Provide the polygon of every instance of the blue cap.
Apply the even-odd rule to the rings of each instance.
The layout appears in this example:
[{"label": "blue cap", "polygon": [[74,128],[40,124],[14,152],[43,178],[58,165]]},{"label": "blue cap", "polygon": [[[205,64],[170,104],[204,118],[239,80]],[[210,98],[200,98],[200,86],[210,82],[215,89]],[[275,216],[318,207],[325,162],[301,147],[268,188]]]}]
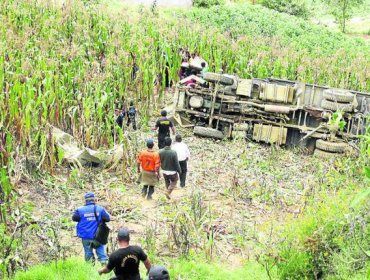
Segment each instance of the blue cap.
[{"label": "blue cap", "polygon": [[93,192],[86,192],[84,196],[85,200],[91,200],[95,198],[95,196]]},{"label": "blue cap", "polygon": [[150,145],[154,144],[154,140],[152,138],[148,138],[146,141],[147,145]]}]

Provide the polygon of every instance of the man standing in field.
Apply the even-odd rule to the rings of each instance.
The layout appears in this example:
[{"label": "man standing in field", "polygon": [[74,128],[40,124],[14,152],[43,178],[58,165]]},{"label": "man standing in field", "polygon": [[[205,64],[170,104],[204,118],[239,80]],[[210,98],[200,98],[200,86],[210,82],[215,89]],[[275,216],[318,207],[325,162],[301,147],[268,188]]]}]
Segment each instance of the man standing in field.
[{"label": "man standing in field", "polygon": [[178,160],[177,153],[173,150],[171,148],[172,141],[170,137],[166,137],[164,141],[165,147],[159,151],[159,154],[161,163],[161,167],[163,171],[163,175],[165,180],[165,184],[167,191],[165,194],[168,199],[170,199],[170,195],[173,190],[176,186],[178,179],[178,173],[181,174],[181,168]]},{"label": "man standing in field", "polygon": [[165,147],[164,141],[166,137],[170,137],[170,129],[171,129],[174,136],[176,134],[176,130],[171,120],[167,118],[167,111],[163,110],[161,112],[161,118],[157,119],[155,127],[151,130],[157,130],[158,128],[158,145],[159,149],[161,149]]},{"label": "man standing in field", "polygon": [[185,187],[186,176],[187,172],[187,162],[190,156],[190,152],[188,146],[184,143],[182,141],[182,137],[178,134],[175,138],[175,142],[172,147],[173,150],[176,151],[181,169],[180,180],[180,187]]},{"label": "man standing in field", "polygon": [[147,256],[140,246],[133,246],[129,244],[130,240],[129,230],[126,228],[121,228],[118,232],[117,237],[118,249],[109,256],[109,260],[107,265],[99,270],[98,271],[99,275],[109,273],[113,270],[116,276],[110,280],[140,280],[139,265],[141,260],[149,273],[150,267],[151,269],[151,264]]},{"label": "man standing in field", "polygon": [[137,112],[135,107],[133,101],[131,101],[130,104],[129,108],[127,112],[127,128],[132,122],[132,126],[135,131],[136,129],[136,116]]},{"label": "man standing in field", "polygon": [[152,199],[152,196],[154,192],[154,187],[159,179],[160,158],[158,152],[153,151],[154,143],[153,139],[148,139],[146,143],[147,143],[147,149],[140,152],[137,158],[137,169],[140,174],[139,180],[142,185],[143,183],[142,195],[148,199],[148,200]]},{"label": "man standing in field", "polygon": [[96,204],[97,201],[93,192],[87,192],[84,197],[85,199],[85,205],[78,208],[74,213],[72,217],[73,221],[77,222],[77,236],[82,239],[82,242],[86,261],[94,261],[95,259],[93,249],[95,249],[99,262],[104,263],[108,260],[105,250],[105,245],[97,244],[94,240],[95,235],[99,222],[110,222],[110,217],[108,213],[105,208],[101,206]]}]

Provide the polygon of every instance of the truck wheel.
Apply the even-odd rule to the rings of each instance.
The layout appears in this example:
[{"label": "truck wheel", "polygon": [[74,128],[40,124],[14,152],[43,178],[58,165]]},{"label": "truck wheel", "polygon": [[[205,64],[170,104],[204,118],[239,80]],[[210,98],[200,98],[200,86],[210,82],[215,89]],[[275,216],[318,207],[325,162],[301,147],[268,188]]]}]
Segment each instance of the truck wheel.
[{"label": "truck wheel", "polygon": [[323,91],[323,98],[327,100],[344,103],[352,103],[354,99],[354,94],[353,94],[348,91],[342,90],[338,90],[328,89]]},{"label": "truck wheel", "polygon": [[321,107],[328,110],[335,111],[339,110],[345,112],[352,112],[353,110],[353,105],[350,103],[338,103],[334,101],[327,100],[323,99],[325,100],[322,100]]},{"label": "truck wheel", "polygon": [[329,152],[318,149],[315,149],[314,154],[314,156],[319,157],[317,158],[331,159],[337,156],[340,156],[341,154]]},{"label": "truck wheel", "polygon": [[189,103],[190,107],[195,108],[201,108],[203,106],[204,100],[202,96],[193,96],[191,97],[190,98]]},{"label": "truck wheel", "polygon": [[224,138],[224,134],[220,131],[216,129],[210,128],[209,127],[195,126],[193,132],[196,135],[206,137],[219,139],[223,139]]},{"label": "truck wheel", "polygon": [[233,85],[234,83],[234,79],[230,77],[220,74],[216,73],[209,72],[205,73],[203,79],[209,82],[219,83],[225,85]]},{"label": "truck wheel", "polygon": [[343,153],[348,146],[348,144],[344,142],[331,142],[320,139],[316,141],[316,148],[320,149],[321,150],[336,153]]}]

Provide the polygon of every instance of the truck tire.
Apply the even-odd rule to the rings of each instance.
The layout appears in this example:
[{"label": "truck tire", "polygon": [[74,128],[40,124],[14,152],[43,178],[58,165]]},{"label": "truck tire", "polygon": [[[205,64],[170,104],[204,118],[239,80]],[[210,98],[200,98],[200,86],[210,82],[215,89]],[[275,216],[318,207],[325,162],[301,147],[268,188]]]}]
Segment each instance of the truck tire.
[{"label": "truck tire", "polygon": [[212,138],[218,139],[222,139],[225,137],[222,131],[215,129],[209,127],[195,126],[193,132],[195,135]]},{"label": "truck tire", "polygon": [[354,94],[353,94],[348,91],[342,90],[338,90],[328,89],[323,91],[323,98],[327,100],[344,103],[352,103],[354,99]]},{"label": "truck tire", "polygon": [[325,151],[319,149],[315,149],[314,153],[314,157],[315,156],[319,158],[327,159],[331,159],[337,156],[341,155],[342,154],[334,153],[333,153]]},{"label": "truck tire", "polygon": [[209,82],[219,83],[225,85],[233,85],[234,83],[234,79],[227,76],[221,74],[209,72],[208,72],[204,74],[203,79]]},{"label": "truck tire", "polygon": [[201,108],[203,106],[204,100],[202,96],[191,96],[189,102],[190,107],[193,108]]},{"label": "truck tire", "polygon": [[327,109],[332,111],[336,111],[339,110],[345,112],[352,112],[353,110],[353,104],[349,103],[336,103],[338,102],[323,99],[321,105],[322,108]]},{"label": "truck tire", "polygon": [[333,142],[327,141],[320,139],[319,138],[316,142],[316,148],[321,150],[330,152],[335,153],[343,153],[346,149],[348,146],[348,144],[344,142]]}]

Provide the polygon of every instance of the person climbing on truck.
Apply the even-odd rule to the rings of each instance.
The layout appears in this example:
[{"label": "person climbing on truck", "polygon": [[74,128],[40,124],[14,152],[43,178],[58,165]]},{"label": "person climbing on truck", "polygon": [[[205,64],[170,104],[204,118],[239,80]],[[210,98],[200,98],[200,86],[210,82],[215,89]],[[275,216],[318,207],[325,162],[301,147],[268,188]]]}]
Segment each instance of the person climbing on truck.
[{"label": "person climbing on truck", "polygon": [[208,72],[208,68],[206,63],[204,61],[202,62],[201,63],[202,70],[201,71],[201,77],[203,78],[206,72],[207,73]]},{"label": "person climbing on truck", "polygon": [[154,128],[152,128],[153,131],[158,130],[158,145],[159,149],[161,149],[165,147],[165,139],[166,137],[170,137],[170,129],[171,129],[174,136],[176,134],[176,130],[171,120],[167,118],[167,111],[162,109],[161,114],[161,118],[158,119]]},{"label": "person climbing on truck", "polygon": [[137,129],[136,124],[136,117],[137,111],[134,105],[133,101],[130,102],[130,107],[128,108],[127,115],[127,128],[132,122],[132,126],[135,131]]}]

